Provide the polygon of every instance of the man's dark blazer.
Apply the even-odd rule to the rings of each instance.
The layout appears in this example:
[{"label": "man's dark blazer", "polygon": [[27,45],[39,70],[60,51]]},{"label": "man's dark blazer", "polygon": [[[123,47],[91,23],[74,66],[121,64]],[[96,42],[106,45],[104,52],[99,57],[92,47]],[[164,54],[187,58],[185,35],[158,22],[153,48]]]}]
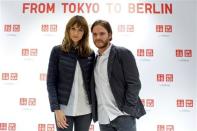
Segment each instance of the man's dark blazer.
[{"label": "man's dark blazer", "polygon": [[[139,118],[146,113],[143,105],[141,101],[139,96],[139,92],[141,88],[141,82],[140,82],[138,69],[133,54],[127,49],[123,47],[119,47],[112,45],[109,56],[108,60],[107,67],[109,82],[111,89],[113,95],[118,106],[119,110],[120,110],[129,114],[133,117],[135,118]],[[97,100],[95,90],[95,82],[94,75],[93,73],[91,80],[91,90],[92,110],[93,120],[96,122],[98,119],[97,104]],[[95,58],[95,62],[96,64],[96,60]]]}]

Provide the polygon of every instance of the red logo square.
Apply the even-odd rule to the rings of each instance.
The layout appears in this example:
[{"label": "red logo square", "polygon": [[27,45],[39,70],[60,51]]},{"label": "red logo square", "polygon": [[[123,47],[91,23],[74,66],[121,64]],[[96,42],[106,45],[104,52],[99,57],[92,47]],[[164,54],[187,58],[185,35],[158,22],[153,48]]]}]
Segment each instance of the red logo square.
[{"label": "red logo square", "polygon": [[147,99],[146,102],[146,106],[149,107],[154,107],[154,99]]},{"label": "red logo square", "polygon": [[157,81],[159,82],[163,82],[164,80],[164,74],[157,74]]},{"label": "red logo square", "polygon": [[192,57],[192,50],[184,50],[184,56],[187,57]]},{"label": "red logo square", "polygon": [[165,25],[165,32],[172,32],[172,25]]},{"label": "red logo square", "polygon": [[20,25],[13,25],[13,32],[20,32]]},{"label": "red logo square", "polygon": [[183,57],[183,50],[179,49],[177,49],[176,52],[176,57]]},{"label": "red logo square", "polygon": [[177,99],[177,103],[176,101],[177,107],[184,107],[184,100],[182,99]]},{"label": "red logo square", "polygon": [[4,25],[4,32],[11,32],[12,30],[12,25]]},{"label": "red logo square", "polygon": [[163,32],[163,25],[156,25],[156,32]]},{"label": "red logo square", "polygon": [[173,82],[173,74],[166,74],[166,81],[169,82]]},{"label": "red logo square", "polygon": [[153,49],[146,49],[146,56],[153,56]]},{"label": "red logo square", "polygon": [[16,123],[9,123],[8,126],[8,131],[15,131],[16,129]]},{"label": "red logo square", "polygon": [[137,49],[137,56],[144,56],[144,49]]},{"label": "red logo square", "polygon": [[2,80],[9,80],[9,73],[2,73]]},{"label": "red logo square", "polygon": [[192,99],[189,99],[185,100],[186,107],[193,107],[193,100]]}]

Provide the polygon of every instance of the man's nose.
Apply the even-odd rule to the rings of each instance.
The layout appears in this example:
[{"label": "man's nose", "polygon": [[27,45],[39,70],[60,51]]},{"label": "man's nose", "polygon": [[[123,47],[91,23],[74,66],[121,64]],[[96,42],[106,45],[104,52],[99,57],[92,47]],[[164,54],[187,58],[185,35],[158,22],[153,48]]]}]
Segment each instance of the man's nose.
[{"label": "man's nose", "polygon": [[96,40],[100,39],[100,35],[96,35],[95,38]]}]

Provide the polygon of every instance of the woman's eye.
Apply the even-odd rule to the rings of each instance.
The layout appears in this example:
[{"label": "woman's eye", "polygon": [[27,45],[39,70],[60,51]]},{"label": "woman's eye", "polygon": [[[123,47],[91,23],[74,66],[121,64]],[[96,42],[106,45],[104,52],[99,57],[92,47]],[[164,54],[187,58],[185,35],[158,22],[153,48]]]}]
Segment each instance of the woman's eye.
[{"label": "woman's eye", "polygon": [[73,28],[72,26],[71,30],[75,30],[74,26]]},{"label": "woman's eye", "polygon": [[83,29],[79,29],[80,32],[83,32]]}]

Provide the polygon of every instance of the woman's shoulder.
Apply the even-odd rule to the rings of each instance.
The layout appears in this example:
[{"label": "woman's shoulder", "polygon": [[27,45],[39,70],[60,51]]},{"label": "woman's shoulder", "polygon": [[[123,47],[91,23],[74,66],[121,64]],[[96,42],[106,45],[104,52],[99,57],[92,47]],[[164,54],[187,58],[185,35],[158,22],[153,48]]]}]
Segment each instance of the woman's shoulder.
[{"label": "woman's shoulder", "polygon": [[61,49],[61,45],[54,45],[52,49],[53,50],[60,50]]},{"label": "woman's shoulder", "polygon": [[55,53],[61,52],[62,48],[61,45],[55,45],[54,47],[53,45],[51,52],[57,52]]}]

